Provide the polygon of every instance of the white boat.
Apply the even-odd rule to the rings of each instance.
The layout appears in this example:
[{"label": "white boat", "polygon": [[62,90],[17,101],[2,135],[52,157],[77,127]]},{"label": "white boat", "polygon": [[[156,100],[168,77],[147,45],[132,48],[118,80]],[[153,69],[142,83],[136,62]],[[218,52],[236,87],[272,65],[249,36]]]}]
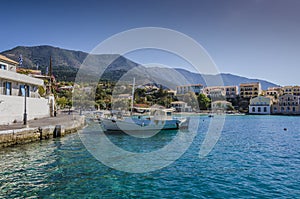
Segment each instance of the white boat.
[{"label": "white boat", "polygon": [[115,116],[108,118],[100,118],[101,124],[105,131],[141,131],[162,130],[179,129],[187,126],[187,118],[177,118],[172,116],[173,109],[156,109],[150,108],[151,111],[149,111],[150,115],[137,115],[129,117],[115,117]]},{"label": "white boat", "polygon": [[167,109],[160,107],[144,108],[142,112],[149,115],[137,115],[133,116],[133,108],[134,97],[135,77],[133,80],[132,96],[131,103],[131,112],[129,117],[123,117],[123,114],[118,113],[114,114],[113,113],[107,117],[100,117],[100,123],[105,131],[147,131],[158,130],[177,129],[181,128],[187,125],[187,121],[186,118],[176,118],[172,116],[173,109]]},{"label": "white boat", "polygon": [[105,116],[103,115],[110,113],[110,111],[102,110],[99,110],[95,111],[91,111],[84,114],[86,118],[89,121],[91,121],[96,122],[101,120],[99,119]]}]

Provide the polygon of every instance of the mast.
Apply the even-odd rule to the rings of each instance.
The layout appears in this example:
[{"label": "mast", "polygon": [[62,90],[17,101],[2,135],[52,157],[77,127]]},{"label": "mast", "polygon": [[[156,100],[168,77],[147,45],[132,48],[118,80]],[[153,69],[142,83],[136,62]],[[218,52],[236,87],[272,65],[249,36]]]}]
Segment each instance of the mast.
[{"label": "mast", "polygon": [[133,84],[132,89],[132,93],[131,106],[131,114],[130,112],[131,116],[133,111],[134,97],[135,85],[135,78],[133,78]]}]

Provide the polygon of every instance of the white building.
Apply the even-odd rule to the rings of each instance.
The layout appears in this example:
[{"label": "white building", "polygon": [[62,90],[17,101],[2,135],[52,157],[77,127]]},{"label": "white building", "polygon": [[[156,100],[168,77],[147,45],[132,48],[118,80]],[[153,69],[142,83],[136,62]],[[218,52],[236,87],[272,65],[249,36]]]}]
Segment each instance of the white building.
[{"label": "white building", "polygon": [[54,108],[54,98],[50,97],[49,99],[41,98],[38,92],[38,86],[44,86],[43,80],[27,76],[22,74],[16,73],[16,68],[18,63],[0,54],[0,125],[12,123],[16,121],[22,121],[25,107],[25,94],[26,92],[27,110],[27,120],[38,118],[47,117],[53,114]]},{"label": "white building", "polygon": [[223,110],[225,111],[231,107],[232,107],[232,103],[229,102],[224,100],[219,100],[217,101],[213,101],[211,104],[211,109],[214,111],[219,110]]},{"label": "white building", "polygon": [[203,85],[201,84],[192,84],[190,85],[185,85],[177,86],[176,89],[176,93],[177,95],[181,95],[185,94],[189,92],[192,92],[196,94],[197,95],[201,93],[202,93],[203,87]]},{"label": "white building", "polygon": [[171,103],[171,107],[173,108],[178,112],[191,112],[192,110],[191,106],[188,106],[186,102],[180,101],[176,101]]},{"label": "white building", "polygon": [[206,87],[203,89],[203,93],[207,96],[211,97],[212,98],[220,98],[224,97],[229,98],[236,98],[236,97],[238,94],[238,87],[236,86],[209,86],[211,87]]},{"label": "white building", "polygon": [[253,98],[250,100],[249,109],[249,114],[271,114],[272,99],[269,97],[260,96]]}]

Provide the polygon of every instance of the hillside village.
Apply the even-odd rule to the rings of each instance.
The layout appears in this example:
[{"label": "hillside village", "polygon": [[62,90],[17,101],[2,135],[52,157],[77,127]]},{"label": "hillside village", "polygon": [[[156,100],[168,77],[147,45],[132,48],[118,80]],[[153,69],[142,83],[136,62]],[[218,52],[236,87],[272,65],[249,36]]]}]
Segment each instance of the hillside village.
[{"label": "hillside village", "polygon": [[[130,93],[133,85],[126,85],[117,96],[113,96],[113,91],[118,89],[116,82],[106,81],[101,81],[98,83],[77,85],[72,82],[60,82],[55,80],[55,74],[52,74],[52,63],[50,57],[50,68],[46,74],[42,74],[42,70],[22,68],[22,63],[17,62],[0,54],[0,98],[1,124],[24,120],[24,103],[24,96],[27,102],[28,119],[34,119],[49,116],[54,116],[57,109],[71,109],[74,102],[72,96],[75,88],[81,92],[80,96],[88,95],[92,92],[96,94],[94,102],[81,100],[76,102],[80,105],[80,109],[112,109],[116,108],[116,104],[123,104],[127,106],[132,98]],[[135,90],[134,97],[134,107],[148,107],[158,104],[168,108],[172,107],[179,112],[207,112],[224,109],[229,113],[234,113],[239,112],[253,114],[271,114],[300,115],[300,86],[269,87],[267,90],[262,90],[260,82],[254,82],[252,83],[240,83],[239,85],[225,86],[214,86],[206,87],[201,84],[178,85],[175,90],[169,89],[157,84],[138,85]]]}]

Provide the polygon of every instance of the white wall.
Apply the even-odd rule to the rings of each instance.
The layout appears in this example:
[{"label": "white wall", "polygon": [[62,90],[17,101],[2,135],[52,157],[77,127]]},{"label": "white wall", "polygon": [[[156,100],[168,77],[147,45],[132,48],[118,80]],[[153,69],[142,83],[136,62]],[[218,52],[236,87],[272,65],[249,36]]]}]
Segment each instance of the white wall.
[{"label": "white wall", "polygon": [[[5,124],[11,123],[15,120],[19,121],[23,121],[24,107],[24,97],[20,96],[12,96],[0,95],[0,125]],[[50,115],[49,104],[49,100],[44,98],[31,98],[27,97],[27,119],[30,120],[36,118],[49,117]]]},{"label": "white wall", "polygon": [[[270,108],[271,110],[270,106],[252,106],[250,104],[249,109],[249,113],[252,114],[269,114],[271,113]],[[258,113],[258,108],[260,107],[261,111],[259,112]],[[267,109],[265,113],[264,111],[264,107],[267,107],[265,108]],[[252,109],[254,108],[255,110],[253,111]]]}]

